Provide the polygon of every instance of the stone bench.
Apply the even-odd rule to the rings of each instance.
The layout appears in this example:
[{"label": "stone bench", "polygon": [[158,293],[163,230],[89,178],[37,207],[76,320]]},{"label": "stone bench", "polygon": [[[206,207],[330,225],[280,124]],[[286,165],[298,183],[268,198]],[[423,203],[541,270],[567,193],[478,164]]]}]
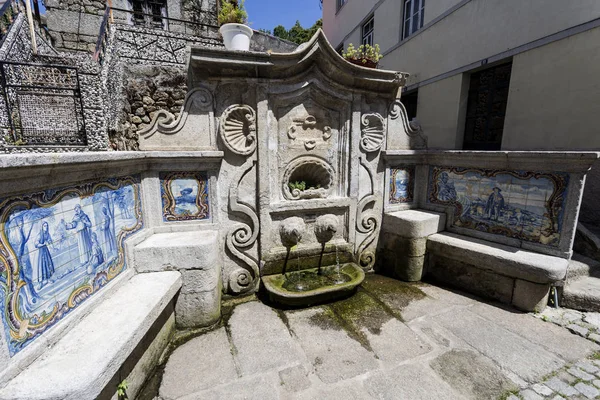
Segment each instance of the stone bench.
[{"label": "stone bench", "polygon": [[383,259],[383,264],[392,271],[395,276],[404,281],[418,281],[422,278],[425,259],[427,237],[440,231],[444,230],[446,218],[445,214],[420,210],[403,210],[384,214],[383,219],[381,241],[381,248]]},{"label": "stone bench", "polygon": [[221,316],[221,297],[222,289],[221,285],[222,252],[219,242],[218,231],[208,230],[196,231],[156,233],[134,247],[133,252],[135,269],[139,272],[152,272],[170,270],[176,270],[182,273],[183,285],[175,307],[176,323],[179,328],[189,328],[210,326],[218,322]]},{"label": "stone bench", "polygon": [[565,278],[569,260],[561,258],[532,252],[483,240],[450,233],[437,233],[428,237],[427,242],[428,261],[426,270],[428,275],[440,280],[465,289],[470,292],[508,304],[525,311],[536,311],[544,308],[547,303],[550,287]]},{"label": "stone bench", "polygon": [[180,289],[182,280],[179,272],[140,273],[134,276],[106,298],[61,338],[54,346],[49,348],[36,360],[0,389],[0,399],[6,400],[63,399],[109,399],[115,396],[118,384],[126,378],[129,385],[128,394],[133,398],[157,363],[167,344],[174,327],[173,300]]}]

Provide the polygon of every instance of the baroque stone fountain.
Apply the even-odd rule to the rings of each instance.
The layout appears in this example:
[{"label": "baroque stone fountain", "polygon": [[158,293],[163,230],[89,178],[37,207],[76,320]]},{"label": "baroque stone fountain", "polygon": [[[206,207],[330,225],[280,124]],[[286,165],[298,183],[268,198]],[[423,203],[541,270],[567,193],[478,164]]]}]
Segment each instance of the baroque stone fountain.
[{"label": "baroque stone fountain", "polygon": [[346,294],[360,284],[365,272],[373,269],[383,210],[385,168],[380,154],[387,148],[400,149],[426,148],[426,139],[409,126],[404,108],[398,98],[408,74],[360,67],[346,62],[329,44],[321,30],[310,41],[291,54],[232,52],[211,48],[192,48],[188,76],[189,90],[182,114],[176,119],[157,115],[150,128],[140,134],[141,150],[170,149],[207,150],[218,148],[224,150],[224,157],[214,173],[218,175],[218,203],[225,204],[213,218],[219,223],[225,257],[223,271],[226,291],[233,294],[257,291],[262,284],[273,300],[296,304],[314,303],[326,297]]}]

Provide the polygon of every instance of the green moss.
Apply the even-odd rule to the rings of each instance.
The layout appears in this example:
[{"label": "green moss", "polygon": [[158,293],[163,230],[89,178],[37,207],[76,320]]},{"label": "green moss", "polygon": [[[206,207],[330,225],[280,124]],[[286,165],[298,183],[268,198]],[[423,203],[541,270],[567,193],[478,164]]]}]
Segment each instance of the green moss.
[{"label": "green moss", "polygon": [[519,392],[518,388],[517,390],[510,390],[503,393],[499,398],[499,400],[506,400],[511,396],[513,395],[519,398],[520,399],[522,399],[522,397],[518,394]]},{"label": "green moss", "polygon": [[396,316],[389,312],[389,310],[371,296],[362,291],[352,297],[343,301],[338,302],[331,305],[332,308],[337,315],[349,324],[359,333],[364,327],[370,332],[377,335],[381,333],[381,326]]},{"label": "green moss", "polygon": [[419,287],[420,284],[403,282],[398,280],[375,274],[368,274],[361,286],[365,290],[387,307],[393,314],[398,316],[400,311],[412,302],[426,297],[426,295]]},{"label": "green moss", "polygon": [[596,360],[600,360],[600,352],[596,351],[598,352],[595,352],[588,358]]}]

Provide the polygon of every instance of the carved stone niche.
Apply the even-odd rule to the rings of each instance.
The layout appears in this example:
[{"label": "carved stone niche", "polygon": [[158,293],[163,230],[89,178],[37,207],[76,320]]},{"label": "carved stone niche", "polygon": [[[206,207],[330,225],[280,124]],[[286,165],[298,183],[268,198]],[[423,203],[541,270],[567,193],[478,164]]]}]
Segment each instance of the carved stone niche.
[{"label": "carved stone niche", "polygon": [[284,197],[288,200],[292,200],[318,198],[325,198],[329,196],[333,188],[334,176],[334,172],[332,168],[325,160],[312,156],[305,156],[292,161],[288,166],[283,176],[283,188]]}]

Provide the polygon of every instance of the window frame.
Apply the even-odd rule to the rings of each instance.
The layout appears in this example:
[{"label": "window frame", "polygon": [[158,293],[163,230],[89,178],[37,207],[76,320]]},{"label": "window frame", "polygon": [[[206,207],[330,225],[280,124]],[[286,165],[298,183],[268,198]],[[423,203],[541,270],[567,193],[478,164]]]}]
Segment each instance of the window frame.
[{"label": "window frame", "polygon": [[336,13],[346,4],[348,0],[336,0]]},{"label": "window frame", "polygon": [[362,45],[369,45],[374,46],[374,15],[372,15],[361,25],[361,41]]},{"label": "window frame", "polygon": [[424,14],[425,0],[404,0],[404,3],[402,19],[402,39],[404,40],[413,35],[423,27],[424,23]]}]

